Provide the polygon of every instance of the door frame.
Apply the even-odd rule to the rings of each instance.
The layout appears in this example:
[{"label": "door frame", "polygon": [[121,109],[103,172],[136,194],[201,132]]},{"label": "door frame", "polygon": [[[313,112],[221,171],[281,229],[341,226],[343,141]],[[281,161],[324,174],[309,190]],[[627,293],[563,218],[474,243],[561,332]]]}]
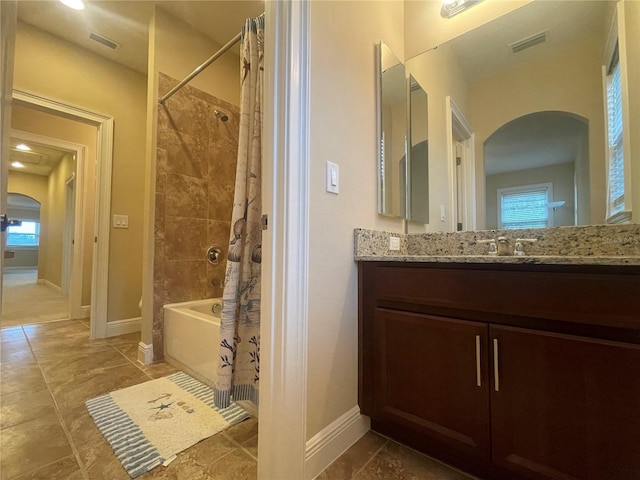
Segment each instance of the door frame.
[{"label": "door frame", "polygon": [[[75,184],[74,193],[74,222],[72,228],[74,242],[71,249],[71,256],[70,281],[68,285],[69,307],[69,314],[71,319],[86,318],[90,317],[90,306],[82,306],[82,280],[84,252],[85,247],[82,233],[85,227],[84,220],[83,198],[84,194],[86,171],[87,146],[52,137],[32,133],[27,131],[11,129],[11,137],[25,141],[40,144],[67,151],[73,152],[76,160],[75,174],[73,180]],[[63,275],[61,288],[64,294],[65,278],[64,253],[63,255]],[[65,184],[65,193],[66,195],[68,186]],[[65,234],[66,230],[66,217],[65,219]],[[68,185],[69,179],[64,183]],[[63,249],[67,247],[63,243]]]},{"label": "door frame", "polygon": [[113,153],[113,143],[114,121],[113,117],[98,113],[22,90],[13,89],[13,104],[22,105],[72,120],[91,125],[97,128],[96,172],[95,176],[96,190],[92,284],[90,315],[90,334],[92,339],[107,337],[108,264],[109,258],[110,214]]},{"label": "door frame", "polygon": [[449,206],[450,218],[449,227],[452,232],[457,231],[457,209],[458,197],[457,192],[458,176],[456,168],[456,150],[453,145],[457,139],[463,146],[461,169],[461,182],[464,199],[462,209],[464,230],[476,230],[477,223],[476,204],[476,172],[474,143],[475,145],[475,136],[472,128],[463,113],[450,96],[446,96],[446,114],[447,124],[446,128],[447,138],[447,154],[449,185]]},{"label": "door frame", "polygon": [[[76,239],[75,229],[76,213],[75,209],[78,204],[76,200],[77,185],[75,172],[69,176],[65,182],[65,212],[63,234],[62,273],[61,286],[63,294],[70,296],[71,283],[74,279],[72,267],[77,263],[75,256]],[[76,170],[78,170],[78,157],[76,153]],[[70,310],[72,310],[71,299],[70,297]],[[70,311],[70,318],[74,318]]]}]

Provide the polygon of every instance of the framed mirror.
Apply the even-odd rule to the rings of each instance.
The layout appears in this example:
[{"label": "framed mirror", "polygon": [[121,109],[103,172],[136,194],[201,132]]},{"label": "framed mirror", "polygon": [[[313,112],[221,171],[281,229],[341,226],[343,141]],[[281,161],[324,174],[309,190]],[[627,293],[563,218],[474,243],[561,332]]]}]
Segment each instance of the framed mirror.
[{"label": "framed mirror", "polygon": [[[634,132],[632,99],[637,97],[640,85],[637,81],[638,55],[637,2],[594,1],[565,1],[531,2],[470,30],[462,32],[441,32],[443,42],[436,45],[423,40],[419,30],[406,33],[405,53],[408,58],[405,66],[428,93],[432,118],[447,119],[446,98],[451,98],[467,120],[473,134],[469,154],[462,157],[463,166],[473,166],[475,191],[464,199],[463,207],[475,212],[476,229],[522,228],[533,225],[543,227],[613,223],[611,217],[617,200],[611,198],[609,185],[612,147],[607,137],[609,83],[615,58],[628,77],[620,81],[622,111],[630,112],[629,132]],[[444,121],[430,124],[429,147],[432,159],[429,170],[431,215],[434,228],[454,230],[455,222],[451,220],[460,204],[460,186],[451,172],[456,170],[457,150],[451,146],[451,126]],[[640,158],[634,148],[626,148],[622,142],[624,191],[637,190],[636,182],[632,182]],[[436,206],[446,206],[446,222],[441,224],[434,221]],[[409,1],[411,17],[419,13],[419,4]],[[634,213],[639,196],[633,194]],[[411,183],[411,197],[417,187]],[[631,210],[631,205],[624,205],[624,210]],[[463,228],[473,228],[468,221]]]},{"label": "framed mirror", "polygon": [[378,179],[379,205],[378,212],[384,215],[405,218],[407,213],[407,158],[406,154],[407,138],[407,95],[406,78],[404,65],[391,50],[388,46],[380,42],[378,63],[379,69],[379,95],[378,104],[379,140]]}]

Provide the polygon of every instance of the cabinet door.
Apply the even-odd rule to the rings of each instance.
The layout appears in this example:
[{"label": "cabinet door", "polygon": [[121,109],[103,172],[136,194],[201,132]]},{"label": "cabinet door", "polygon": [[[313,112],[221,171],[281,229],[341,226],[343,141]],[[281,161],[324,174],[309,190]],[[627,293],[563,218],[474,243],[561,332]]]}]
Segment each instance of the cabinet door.
[{"label": "cabinet door", "polygon": [[489,459],[488,325],[484,324],[377,308],[375,314],[376,367],[373,423],[384,433],[400,436],[402,440],[420,449],[442,446],[446,448],[465,452],[477,458]]},{"label": "cabinet door", "polygon": [[491,325],[490,333],[495,371],[491,390],[492,458],[494,463],[530,479],[640,479],[640,346],[508,327],[498,327]]}]

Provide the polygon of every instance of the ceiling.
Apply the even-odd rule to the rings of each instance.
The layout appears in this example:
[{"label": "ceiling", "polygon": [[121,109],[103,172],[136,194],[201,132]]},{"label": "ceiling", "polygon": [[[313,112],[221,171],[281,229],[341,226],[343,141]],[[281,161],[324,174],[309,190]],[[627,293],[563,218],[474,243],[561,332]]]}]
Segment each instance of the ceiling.
[{"label": "ceiling", "polygon": [[[595,37],[604,40],[605,36],[605,26],[611,1],[574,0],[572,1],[535,1],[479,27],[446,43],[447,47],[453,49],[468,81],[472,82],[493,74],[503,69],[538,60],[569,46]],[[508,45],[544,31],[548,31],[548,37],[546,42],[514,54]]]},{"label": "ceiling", "polygon": [[[9,170],[19,172],[47,176],[58,166],[64,155],[71,152],[15,138],[11,138],[10,147],[9,166]],[[23,151],[15,147],[20,144],[23,144],[29,147],[30,151]],[[25,168],[17,168],[12,165],[13,162],[19,162],[23,164]]]},{"label": "ceiling", "polygon": [[[264,2],[243,0],[163,1],[119,1],[85,0],[86,9],[80,11],[72,10],[56,0],[46,0],[28,1],[23,0],[18,2],[18,16],[19,20],[92,51],[95,53],[145,74],[147,73],[148,40],[148,26],[156,4],[162,8],[190,25],[197,31],[219,44],[224,44],[241,30],[246,18],[260,15],[264,10]],[[95,33],[119,44],[118,48],[114,50],[88,38],[91,33]]]}]

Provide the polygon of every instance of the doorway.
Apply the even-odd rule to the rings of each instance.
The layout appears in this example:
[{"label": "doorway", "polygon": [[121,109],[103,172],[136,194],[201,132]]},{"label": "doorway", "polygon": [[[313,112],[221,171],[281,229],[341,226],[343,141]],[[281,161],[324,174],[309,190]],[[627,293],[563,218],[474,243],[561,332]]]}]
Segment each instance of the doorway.
[{"label": "doorway", "polygon": [[[0,323],[4,326],[46,322],[52,320],[89,318],[90,306],[84,303],[82,292],[84,284],[91,282],[90,269],[83,279],[84,221],[83,213],[84,175],[87,146],[57,138],[49,137],[28,131],[13,129],[11,135],[8,182],[9,217],[22,220],[22,225],[9,227],[6,261],[3,277],[6,282],[3,291],[3,311]],[[33,112],[23,107],[16,107],[14,126],[42,132],[41,122],[46,121],[48,126],[58,126],[63,137],[66,129],[73,130],[73,122],[56,124],[56,119],[39,112]],[[24,198],[32,198],[40,207],[36,210],[19,206],[28,203]],[[87,130],[88,134],[95,136],[95,131]],[[76,205],[80,212],[76,216]],[[55,129],[46,133],[56,133]]]},{"label": "doorway", "polygon": [[[12,123],[20,116],[20,110],[25,109],[89,128],[93,131],[94,157],[89,161],[80,160],[84,165],[63,178],[63,211],[66,211],[67,201],[66,197],[69,187],[73,187],[75,207],[73,237],[67,233],[67,238],[72,244],[66,248],[74,253],[70,254],[71,261],[68,267],[70,272],[68,285],[70,307],[69,318],[90,318],[91,338],[102,338],[107,336],[107,297],[109,242],[109,211],[111,199],[111,174],[113,139],[113,118],[109,117],[18,90],[13,90],[14,105]],[[86,156],[87,148],[80,144],[58,139],[62,143],[66,142],[66,148],[76,153],[76,161]],[[81,187],[82,181],[85,177],[93,182],[95,188],[91,191]],[[64,221],[58,226],[60,230],[61,245],[64,241]],[[62,267],[63,251],[62,246],[59,251],[57,260]],[[80,289],[73,285],[79,279],[83,279]],[[81,261],[73,260],[81,254]],[[72,185],[66,184],[71,180]]]}]

